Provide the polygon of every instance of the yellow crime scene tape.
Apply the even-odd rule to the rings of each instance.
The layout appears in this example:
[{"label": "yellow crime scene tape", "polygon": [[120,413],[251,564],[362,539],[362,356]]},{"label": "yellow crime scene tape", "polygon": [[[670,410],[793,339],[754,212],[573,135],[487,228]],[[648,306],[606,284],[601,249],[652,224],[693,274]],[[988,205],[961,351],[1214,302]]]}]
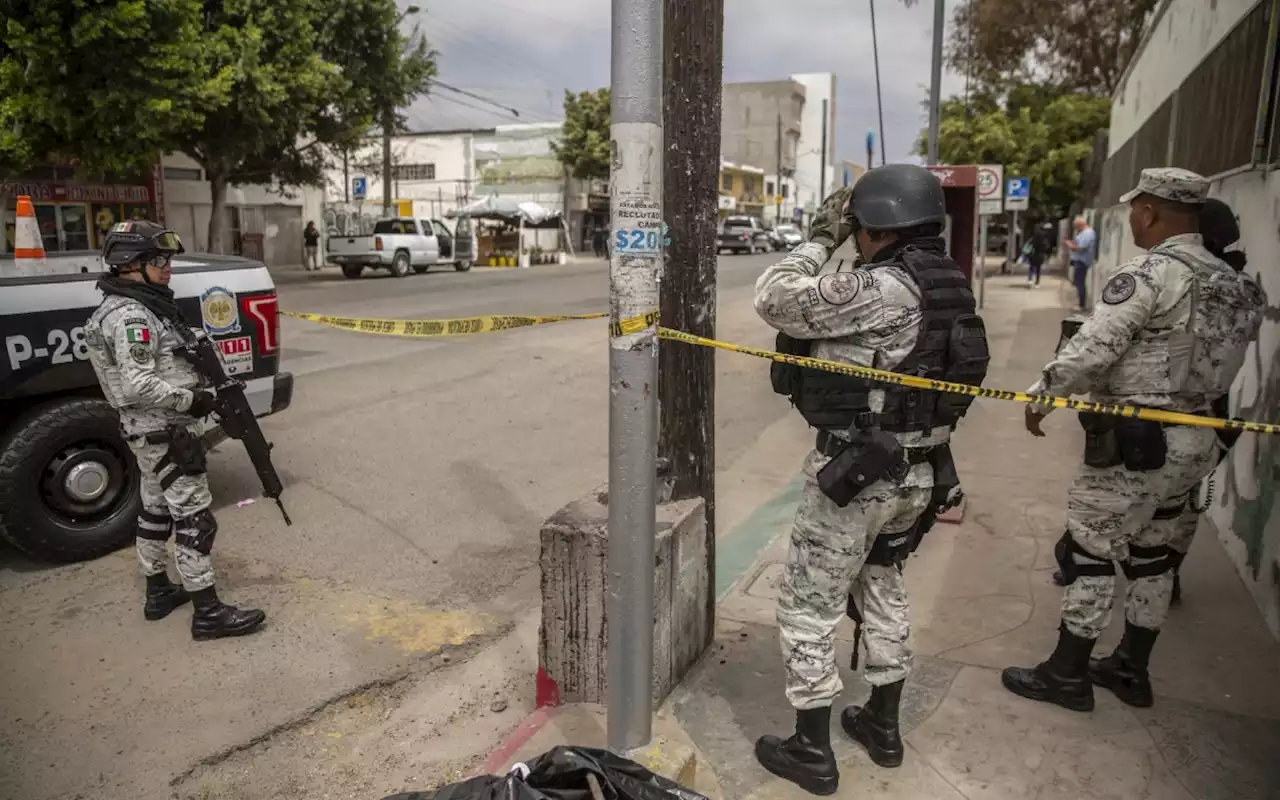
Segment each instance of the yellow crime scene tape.
[{"label": "yellow crime scene tape", "polygon": [[[798,356],[706,338],[667,328],[657,328],[657,334],[662,339],[739,353],[788,364],[919,389],[1010,401],[1033,405],[1149,420],[1168,424],[1275,435],[1280,434],[1280,424],[1220,419],[1191,414],[1130,406],[1106,404],[1053,396],[1036,396],[1023,392],[988,388],[936,380],[810,357]],[[394,320],[350,318],[281,311],[282,315],[358,332],[407,337],[429,337],[463,335],[516,329],[573,320],[601,319],[610,316],[606,313],[551,316],[512,316],[490,315],[448,320]],[[614,338],[641,332],[658,325],[659,311],[611,322],[610,331]]]}]

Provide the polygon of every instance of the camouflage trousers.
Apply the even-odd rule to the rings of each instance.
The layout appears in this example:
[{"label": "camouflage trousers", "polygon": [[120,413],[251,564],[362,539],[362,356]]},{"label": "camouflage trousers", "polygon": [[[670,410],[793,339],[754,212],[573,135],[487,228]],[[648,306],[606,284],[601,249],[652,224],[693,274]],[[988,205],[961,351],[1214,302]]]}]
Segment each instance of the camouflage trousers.
[{"label": "camouflage trousers", "polygon": [[136,550],[143,573],[148,576],[162,574],[166,569],[168,539],[173,535],[175,539],[175,565],[184,587],[189,591],[197,591],[214,586],[214,574],[211,556],[199,552],[183,543],[194,538],[197,532],[192,519],[196,514],[209,508],[212,500],[206,475],[178,475],[166,489],[162,482],[177,468],[169,463],[157,473],[158,464],[168,451],[168,444],[148,444],[143,438],[128,441],[139,467],[142,508],[138,518]]},{"label": "camouflage trousers", "polygon": [[[1172,510],[1186,507],[1190,493],[1217,463],[1218,452],[1214,430],[1170,425],[1165,430],[1167,445],[1166,464],[1160,469],[1147,472],[1128,471],[1123,465],[1106,468],[1082,467],[1068,492],[1067,530],[1080,548],[1096,559],[1119,562],[1130,561],[1129,544],[1145,547],[1167,547],[1176,538],[1180,524],[1185,528],[1184,512],[1173,515]],[[1097,640],[1109,625],[1116,592],[1116,575],[1079,577],[1065,589],[1061,619],[1071,634]],[[1172,572],[1166,571],[1154,576],[1129,579],[1125,602],[1126,618],[1132,625],[1158,630],[1167,616],[1172,590]],[[1129,562],[1137,566],[1155,560],[1134,558]],[[1087,564],[1087,559],[1075,554],[1076,563]]]},{"label": "camouflage trousers", "polygon": [[851,589],[860,596],[867,656],[863,677],[873,685],[885,685],[905,679],[910,667],[908,598],[903,577],[898,567],[865,565],[867,553],[876,536],[897,534],[909,529],[926,508],[932,489],[912,485],[902,486],[881,481],[869,487],[844,509],[837,506],[820,491],[815,474],[829,459],[814,451],[805,464],[806,482],[794,524],[777,610],[781,646],[786,672],[786,696],[794,708],[801,710],[831,705],[843,688],[836,662],[833,636],[846,611]]}]

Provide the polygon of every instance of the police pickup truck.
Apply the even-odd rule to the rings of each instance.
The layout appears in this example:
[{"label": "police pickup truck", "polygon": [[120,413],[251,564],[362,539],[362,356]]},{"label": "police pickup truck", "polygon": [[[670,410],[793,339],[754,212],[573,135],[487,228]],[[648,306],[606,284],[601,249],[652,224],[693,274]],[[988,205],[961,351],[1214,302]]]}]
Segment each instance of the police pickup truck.
[{"label": "police pickup truck", "polygon": [[[95,285],[102,268],[97,253],[49,255],[46,275],[22,277],[0,260],[0,535],[24,552],[41,560],[76,561],[100,557],[133,541],[140,502],[136,464],[120,433],[118,416],[103,398],[83,338],[83,325],[103,297]],[[188,322],[202,324],[221,352],[226,371],[246,383],[246,397],[258,417],[285,410],[292,400],[293,375],[279,371],[280,341],[277,294],[267,267],[258,262],[232,257],[184,254],[175,260],[171,285]],[[212,420],[206,421],[205,440],[208,447],[225,438]]]}]

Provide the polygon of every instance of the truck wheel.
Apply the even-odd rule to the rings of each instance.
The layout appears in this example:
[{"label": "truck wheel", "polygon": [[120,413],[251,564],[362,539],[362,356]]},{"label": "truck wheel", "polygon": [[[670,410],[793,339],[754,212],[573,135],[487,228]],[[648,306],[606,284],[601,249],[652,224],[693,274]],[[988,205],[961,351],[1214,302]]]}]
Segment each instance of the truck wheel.
[{"label": "truck wheel", "polygon": [[472,267],[472,261],[468,259],[456,262],[455,261],[454,267],[457,272],[468,272]]},{"label": "truck wheel", "polygon": [[0,444],[0,520],[0,534],[20,550],[40,560],[70,562],[102,557],[134,540],[140,501],[136,463],[120,432],[118,415],[103,399],[68,397],[41,404],[23,413]]},{"label": "truck wheel", "polygon": [[343,275],[349,279],[354,279],[359,278],[363,271],[363,265],[358,265],[345,264],[341,266]]},{"label": "truck wheel", "polygon": [[404,277],[408,272],[410,265],[410,258],[408,253],[404,251],[397,251],[390,266],[390,271],[392,275],[398,278]]}]

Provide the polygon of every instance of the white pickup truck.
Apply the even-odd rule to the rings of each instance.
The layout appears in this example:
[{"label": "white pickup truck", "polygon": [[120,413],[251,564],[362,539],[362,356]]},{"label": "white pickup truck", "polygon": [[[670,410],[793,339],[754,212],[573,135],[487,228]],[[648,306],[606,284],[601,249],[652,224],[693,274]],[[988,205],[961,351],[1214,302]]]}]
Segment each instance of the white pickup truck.
[{"label": "white pickup truck", "polygon": [[[97,252],[48,256],[49,274],[36,277],[8,276],[0,259],[0,534],[19,549],[41,560],[76,561],[102,556],[133,541],[140,502],[136,464],[121,435],[118,416],[102,397],[83,337],[83,325],[103,297],[94,284],[103,272]],[[201,324],[220,349],[227,372],[245,382],[247,399],[258,417],[280,412],[291,404],[294,376],[280,370],[281,346],[276,288],[265,265],[241,258],[209,255],[184,255],[175,260],[172,286],[188,322]],[[214,423],[206,422],[204,439],[209,447],[226,437]]]},{"label": "white pickup truck", "polygon": [[470,270],[475,260],[475,242],[469,217],[459,218],[455,230],[451,231],[438,219],[416,219],[407,217],[382,220],[376,223],[372,234],[364,236],[330,236],[327,243],[327,260],[339,265],[347,278],[358,278],[365,268],[388,269],[395,277],[403,277],[410,269],[419,274],[427,272],[432,266],[451,265],[459,272]]}]

